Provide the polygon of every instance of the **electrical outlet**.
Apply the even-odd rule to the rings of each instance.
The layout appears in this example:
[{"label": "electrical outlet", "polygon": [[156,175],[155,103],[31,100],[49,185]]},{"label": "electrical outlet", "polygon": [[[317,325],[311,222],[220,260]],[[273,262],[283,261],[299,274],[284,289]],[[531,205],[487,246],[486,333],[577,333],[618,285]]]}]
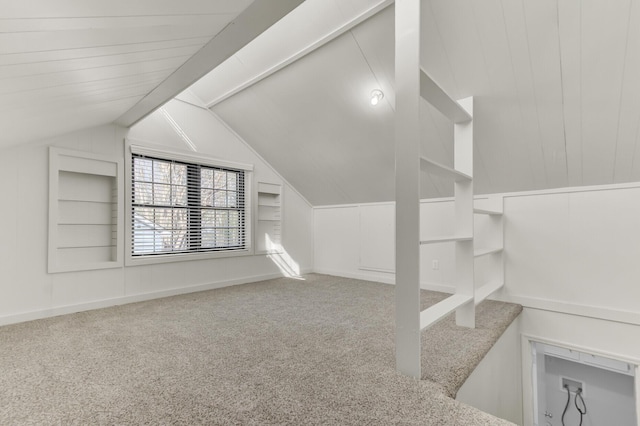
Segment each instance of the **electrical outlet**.
[{"label": "electrical outlet", "polygon": [[432,262],[432,269],[435,270],[439,270],[439,260],[435,259]]},{"label": "electrical outlet", "polygon": [[576,380],[570,379],[565,377],[561,377],[561,382],[562,390],[563,390],[567,387],[568,387],[570,392],[575,393],[580,389],[582,394],[584,395],[585,387],[584,388],[584,383]]}]

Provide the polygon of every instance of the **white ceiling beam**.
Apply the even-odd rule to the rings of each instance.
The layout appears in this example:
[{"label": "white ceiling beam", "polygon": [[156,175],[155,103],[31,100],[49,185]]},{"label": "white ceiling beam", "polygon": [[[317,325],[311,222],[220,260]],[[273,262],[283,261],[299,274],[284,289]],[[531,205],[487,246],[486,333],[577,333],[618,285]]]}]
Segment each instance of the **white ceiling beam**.
[{"label": "white ceiling beam", "polygon": [[420,94],[422,98],[455,123],[462,123],[473,120],[471,116],[458,102],[454,100],[434,81],[421,69],[420,72]]},{"label": "white ceiling beam", "polygon": [[256,0],[201,49],[165,80],[130,109],[118,118],[115,123],[125,127],[129,127],[151,113],[223,62],[279,20],[305,0]]},{"label": "white ceiling beam", "polygon": [[376,0],[371,2],[370,6],[361,12],[349,17],[344,22],[338,22],[334,28],[326,32],[314,41],[305,45],[284,59],[277,62],[268,68],[258,72],[251,77],[219,96],[207,102],[207,107],[211,108],[221,102],[277,72],[287,66],[326,44],[393,4],[395,0]]}]

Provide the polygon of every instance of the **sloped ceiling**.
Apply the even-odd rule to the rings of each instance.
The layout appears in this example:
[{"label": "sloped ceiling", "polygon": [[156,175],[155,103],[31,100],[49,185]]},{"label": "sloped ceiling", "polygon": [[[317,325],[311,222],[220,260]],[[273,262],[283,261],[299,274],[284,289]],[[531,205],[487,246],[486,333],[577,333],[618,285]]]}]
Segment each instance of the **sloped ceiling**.
[{"label": "sloped ceiling", "polygon": [[[475,192],[489,193],[640,181],[639,139],[640,107],[640,3],[629,0],[606,2],[595,0],[422,0],[422,68],[456,99],[475,96]],[[391,6],[315,51],[274,74],[211,107],[315,205],[394,200],[393,36],[393,10]],[[449,165],[452,160],[452,126],[426,103],[423,107],[423,153]],[[450,185],[436,177],[423,176],[423,196],[436,197],[451,194]],[[374,109],[367,104],[370,91],[380,86],[386,93],[384,101]],[[297,37],[291,32],[289,42]]]},{"label": "sloped ceiling", "polygon": [[183,64],[251,4],[253,0],[135,0],[86,0],[45,0],[11,1],[1,0],[0,5],[0,129],[0,147],[111,122],[130,108]]}]

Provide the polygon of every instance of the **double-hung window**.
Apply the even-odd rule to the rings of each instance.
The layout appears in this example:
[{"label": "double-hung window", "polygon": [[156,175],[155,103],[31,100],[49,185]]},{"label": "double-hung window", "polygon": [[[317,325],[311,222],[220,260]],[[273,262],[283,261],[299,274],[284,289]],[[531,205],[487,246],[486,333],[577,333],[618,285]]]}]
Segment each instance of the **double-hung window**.
[{"label": "double-hung window", "polygon": [[160,155],[133,151],[131,161],[131,257],[136,260],[161,255],[243,251],[248,250],[248,225],[247,174],[244,169],[216,165]]}]

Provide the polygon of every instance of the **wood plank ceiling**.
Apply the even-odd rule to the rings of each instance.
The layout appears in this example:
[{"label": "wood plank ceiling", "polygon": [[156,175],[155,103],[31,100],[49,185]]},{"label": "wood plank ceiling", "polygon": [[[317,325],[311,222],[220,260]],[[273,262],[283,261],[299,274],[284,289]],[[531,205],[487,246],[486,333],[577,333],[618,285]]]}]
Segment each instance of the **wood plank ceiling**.
[{"label": "wood plank ceiling", "polygon": [[[475,159],[476,193],[489,193],[640,181],[640,47],[640,3],[630,0],[607,2],[596,0],[423,0],[422,14],[423,26],[422,55],[423,68],[454,98],[476,96],[475,118],[476,140]],[[321,48],[254,85],[210,107],[227,122],[315,205],[393,200],[393,7],[388,8]],[[425,103],[423,107],[423,152],[442,162],[451,164],[451,126]],[[424,176],[424,197],[450,195],[450,185],[440,179]],[[223,90],[201,85],[192,90],[206,102],[224,95]],[[369,91],[381,86],[386,99],[375,109],[366,104]],[[296,33],[289,33],[290,40],[296,40]]]},{"label": "wood plank ceiling", "polygon": [[73,130],[109,123],[126,111],[178,68],[248,6],[253,0],[139,0],[135,1],[119,0],[100,1],[96,0],[32,0],[26,1],[0,0],[0,147],[64,133]]}]

